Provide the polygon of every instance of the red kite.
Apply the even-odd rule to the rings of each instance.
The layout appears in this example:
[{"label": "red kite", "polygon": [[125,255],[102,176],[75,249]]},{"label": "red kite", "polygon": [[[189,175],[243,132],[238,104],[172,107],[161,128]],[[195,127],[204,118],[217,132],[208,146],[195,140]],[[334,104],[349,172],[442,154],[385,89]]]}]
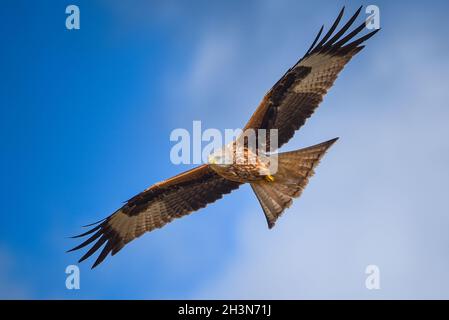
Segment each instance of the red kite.
[{"label": "red kite", "polygon": [[[126,244],[145,233],[161,227],[175,219],[184,216],[202,208],[234,190],[244,183],[250,183],[264,211],[269,228],[273,227],[277,219],[292,202],[293,198],[299,197],[306,186],[320,160],[328,149],[337,139],[332,140],[292,152],[279,153],[277,157],[278,164],[276,173],[270,172],[266,162],[262,161],[265,156],[259,153],[253,154],[249,148],[245,149],[244,155],[255,155],[256,160],[253,164],[231,163],[223,163],[215,156],[210,157],[209,163],[205,164],[166,180],[155,184],[127,201],[125,205],[108,217],[92,225],[92,229],[76,237],[91,235],[88,239],[70,251],[80,249],[91,243],[95,243],[82,257],[79,262],[83,261],[104,245],[92,268],[102,262],[108,254],[114,255],[122,249]],[[327,33],[320,39],[324,26],[320,30],[306,54],[284,74],[284,75],[267,93],[243,130],[255,129],[277,130],[277,147],[281,146],[290,140],[294,134],[312,114],[336,79],[338,75],[351,58],[365,47],[361,44],[374,35],[378,30],[372,31],[356,39],[355,38],[365,27],[365,21],[358,27],[347,33],[361,11],[361,6],[345,25],[335,32],[344,12],[344,7]],[[270,152],[276,151],[268,137],[265,144]]]}]

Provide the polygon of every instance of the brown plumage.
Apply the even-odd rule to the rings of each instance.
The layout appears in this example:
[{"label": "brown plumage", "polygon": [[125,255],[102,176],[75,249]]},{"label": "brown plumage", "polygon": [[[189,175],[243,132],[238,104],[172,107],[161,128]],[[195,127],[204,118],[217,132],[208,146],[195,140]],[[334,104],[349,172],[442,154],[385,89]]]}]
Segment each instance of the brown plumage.
[{"label": "brown plumage", "polygon": [[200,209],[219,199],[224,195],[239,187],[240,183],[234,182],[223,178],[216,173],[206,164],[156,184],[127,201],[125,205],[110,216],[99,222],[94,228],[83,234],[74,237],[81,237],[94,233],[91,237],[70,251],[77,250],[97,241],[92,247],[78,262],[84,261],[105,243],[106,244],[93,266],[94,267],[103,261],[108,254],[116,254],[125,244],[147,232],[160,228],[174,219],[178,218]]},{"label": "brown plumage", "polygon": [[[312,114],[336,79],[339,73],[352,57],[364,48],[361,43],[373,36],[378,30],[373,31],[351,42],[354,37],[365,28],[365,21],[346,36],[340,39],[343,34],[349,29],[361,11],[361,6],[342,28],[334,36],[333,34],[344,13],[344,7],[331,28],[318,44],[316,44],[323,30],[324,26],[320,30],[312,45],[305,55],[292,67],[284,75],[268,92],[246,125],[244,129],[278,129],[278,147],[280,147],[292,138],[295,131],[299,129]],[[267,149],[270,150],[269,138],[267,134]]]},{"label": "brown plumage", "polygon": [[[70,251],[80,249],[92,243],[94,244],[82,257],[79,261],[85,260],[104,245],[93,267],[102,262],[108,254],[114,255],[129,242],[145,233],[161,227],[173,220],[202,208],[236,189],[243,183],[250,183],[265,214],[269,228],[273,227],[276,221],[286,208],[290,206],[293,198],[299,197],[307,184],[322,156],[337,139],[334,139],[311,147],[291,152],[279,153],[277,158],[278,164],[276,172],[270,172],[267,168],[264,154],[258,153],[255,164],[205,164],[154,185],[127,201],[125,205],[108,217],[92,225],[92,229],[76,237],[90,236],[88,239]],[[273,152],[292,138],[294,134],[313,113],[341,71],[351,58],[363,49],[362,43],[375,34],[378,30],[373,31],[353,40],[365,28],[365,22],[345,35],[361,11],[361,7],[339,31],[335,32],[344,12],[344,7],[328,32],[320,39],[322,27],[306,54],[270,89],[243,130],[254,129],[278,130],[278,138],[277,145],[266,136],[266,150]]]},{"label": "brown plumage", "polygon": [[336,138],[314,146],[294,151],[281,153],[278,156],[278,169],[272,182],[268,182],[261,180],[250,184],[257,197],[261,205],[266,217],[268,225],[270,229],[274,226],[276,221],[286,208],[291,206],[293,198],[299,197],[309,181],[309,179],[314,173],[314,169],[330,146],[339,139]]}]

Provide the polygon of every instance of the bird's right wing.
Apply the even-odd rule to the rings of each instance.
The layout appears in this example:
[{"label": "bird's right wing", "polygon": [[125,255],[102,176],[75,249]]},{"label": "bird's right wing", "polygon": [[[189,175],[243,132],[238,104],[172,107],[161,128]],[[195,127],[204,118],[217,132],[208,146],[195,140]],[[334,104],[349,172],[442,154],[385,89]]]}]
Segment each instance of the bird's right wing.
[{"label": "bird's right wing", "polygon": [[270,145],[268,129],[278,129],[278,148],[294,136],[295,131],[299,129],[312,114],[321,102],[324,96],[331,87],[340,72],[353,56],[363,49],[362,43],[374,35],[378,30],[372,31],[361,37],[354,39],[365,27],[366,21],[345,35],[361,11],[361,6],[357,11],[338,32],[334,33],[343,15],[344,7],[341,11],[336,20],[324,37],[320,40],[324,25],[316,37],[310,48],[302,58],[291,68],[285,74],[268,92],[243,130],[251,129],[255,130],[262,129],[267,129],[267,151],[275,151],[276,147]]},{"label": "bird's right wing", "polygon": [[234,182],[223,178],[217,174],[207,165],[203,165],[154,185],[127,201],[125,205],[110,216],[96,223],[92,229],[76,237],[91,235],[88,239],[70,251],[81,249],[95,241],[95,243],[79,261],[80,262],[91,256],[95,252],[104,244],[105,245],[93,266],[94,267],[103,261],[110,252],[113,256],[129,242],[147,232],[160,228],[174,219],[181,217],[199,209],[219,199],[224,195],[239,187],[240,183]]}]

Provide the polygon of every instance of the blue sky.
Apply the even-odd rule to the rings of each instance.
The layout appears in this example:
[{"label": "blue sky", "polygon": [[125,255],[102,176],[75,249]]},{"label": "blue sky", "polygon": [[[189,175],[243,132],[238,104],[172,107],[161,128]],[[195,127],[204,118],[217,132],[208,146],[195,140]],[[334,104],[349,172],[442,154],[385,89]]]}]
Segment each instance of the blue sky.
[{"label": "blue sky", "polygon": [[[375,1],[381,11],[381,32],[368,42],[367,48],[348,65],[315,115],[283,150],[292,150],[339,136],[341,138],[321,164],[306,191],[282,217],[274,230],[268,230],[260,207],[249,187],[244,187],[207,208],[142,237],[96,269],[90,271],[91,260],[81,265],[81,290],[66,290],[64,269],[78,260],[79,254],[64,253],[77,242],[66,237],[80,232],[80,226],[98,220],[114,211],[122,202],[154,183],[191,167],[170,164],[170,132],[176,128],[192,128],[192,120],[201,120],[204,128],[241,128],[271,85],[303,54],[323,22],[328,27],[344,3],[350,13],[361,4],[356,1],[223,1],[163,2],[113,1],[4,1],[0,12],[2,49],[0,55],[1,84],[0,88],[2,156],[0,160],[2,209],[0,217],[0,298],[138,298],[449,298],[449,243],[448,164],[449,158],[447,87],[449,82],[447,1],[435,1],[432,5],[411,1]],[[76,3],[81,10],[81,30],[65,30],[65,6]],[[364,286],[366,265],[377,264],[381,272],[381,290],[369,291]]]}]

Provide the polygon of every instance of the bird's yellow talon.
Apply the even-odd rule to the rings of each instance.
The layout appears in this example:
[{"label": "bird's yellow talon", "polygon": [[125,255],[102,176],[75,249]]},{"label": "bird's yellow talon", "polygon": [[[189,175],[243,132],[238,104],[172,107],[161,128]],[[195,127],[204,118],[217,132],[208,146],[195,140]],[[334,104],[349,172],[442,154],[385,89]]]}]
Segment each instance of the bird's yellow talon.
[{"label": "bird's yellow talon", "polygon": [[269,182],[273,182],[275,180],[273,176],[271,175],[266,175],[265,178],[266,181]]}]

